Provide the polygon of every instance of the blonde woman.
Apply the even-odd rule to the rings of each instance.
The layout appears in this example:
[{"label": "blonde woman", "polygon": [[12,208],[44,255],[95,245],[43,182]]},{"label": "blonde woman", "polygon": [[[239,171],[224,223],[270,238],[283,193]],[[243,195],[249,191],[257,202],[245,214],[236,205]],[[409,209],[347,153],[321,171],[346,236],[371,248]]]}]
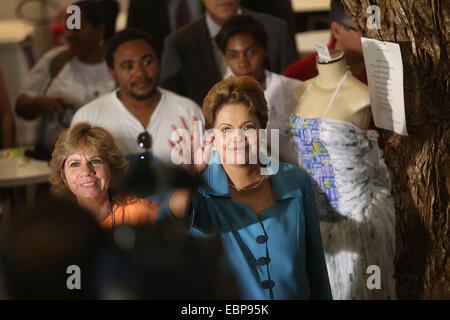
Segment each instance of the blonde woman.
[{"label": "blonde woman", "polygon": [[160,205],[151,201],[130,196],[118,192],[118,184],[127,172],[128,164],[120,150],[117,146],[111,134],[106,130],[100,127],[94,127],[87,123],[81,122],[63,132],[57,140],[50,164],[52,171],[50,181],[52,185],[51,190],[55,195],[74,199],[82,207],[91,212],[103,227],[110,228],[120,224],[126,224],[137,225],[155,222]]}]

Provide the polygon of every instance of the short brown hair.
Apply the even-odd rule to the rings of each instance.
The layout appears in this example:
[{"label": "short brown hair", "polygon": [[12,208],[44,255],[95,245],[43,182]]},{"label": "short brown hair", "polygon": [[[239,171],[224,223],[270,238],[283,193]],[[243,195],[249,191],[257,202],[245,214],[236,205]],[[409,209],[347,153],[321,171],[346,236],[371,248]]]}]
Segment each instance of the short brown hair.
[{"label": "short brown hair", "polygon": [[117,191],[119,181],[126,176],[128,168],[128,162],[125,160],[122,152],[118,147],[111,133],[102,127],[92,126],[86,122],[81,122],[66,130],[61,134],[56,142],[50,163],[52,172],[50,176],[51,192],[56,196],[73,198],[73,195],[66,182],[64,172],[64,167],[66,159],[73,153],[81,148],[92,148],[99,152],[100,157],[107,163],[110,169],[111,177],[111,184],[108,192],[112,199],[119,200],[125,200],[125,196],[119,196]]},{"label": "short brown hair", "polygon": [[258,118],[262,128],[266,128],[268,117],[268,109],[266,100],[264,96],[264,91],[259,82],[251,77],[245,76],[239,77],[231,76],[226,79],[215,84],[209,91],[204,100],[203,107],[203,111],[206,122],[206,129],[212,128],[218,112],[223,105],[242,103],[248,107],[250,113]]}]

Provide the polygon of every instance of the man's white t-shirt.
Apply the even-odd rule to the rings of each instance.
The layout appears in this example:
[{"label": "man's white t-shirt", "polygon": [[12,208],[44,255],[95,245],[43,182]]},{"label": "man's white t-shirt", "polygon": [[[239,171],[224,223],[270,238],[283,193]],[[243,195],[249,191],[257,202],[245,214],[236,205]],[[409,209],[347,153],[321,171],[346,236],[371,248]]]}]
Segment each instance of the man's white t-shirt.
[{"label": "man's white t-shirt", "polygon": [[[74,57],[64,65],[52,82],[49,68],[52,61],[58,54],[67,49],[67,47],[63,46],[51,50],[44,55],[30,71],[28,74],[23,87],[20,93],[31,97],[44,96],[48,96],[64,98],[72,103],[78,108],[96,98],[117,88],[114,81],[110,76],[105,62],[93,64],[88,64],[81,62],[78,58]],[[63,126],[53,121],[50,121],[46,130],[45,142],[50,143],[55,141],[64,128]]]},{"label": "man's white t-shirt", "polygon": [[203,124],[205,123],[204,116],[199,106],[191,100],[168,90],[158,87],[158,89],[161,93],[161,98],[159,103],[152,114],[147,128],[144,128],[140,121],[128,110],[117,96],[117,90],[98,98],[79,109],[74,116],[72,120],[71,126],[80,122],[87,122],[95,126],[100,126],[108,130],[114,137],[119,147],[125,155],[144,152],[137,144],[137,139],[138,135],[146,130],[152,136],[152,145],[151,150],[154,156],[167,163],[171,161],[171,148],[168,143],[172,133],[170,125],[173,124],[178,128],[180,127],[180,116],[184,118],[187,125],[190,126],[192,116],[196,116]]}]

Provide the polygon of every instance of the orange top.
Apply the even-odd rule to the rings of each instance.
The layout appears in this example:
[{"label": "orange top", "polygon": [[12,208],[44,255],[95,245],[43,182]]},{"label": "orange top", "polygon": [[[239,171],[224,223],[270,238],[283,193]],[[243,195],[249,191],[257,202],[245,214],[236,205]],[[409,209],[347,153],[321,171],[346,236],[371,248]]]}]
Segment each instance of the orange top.
[{"label": "orange top", "polygon": [[[157,203],[151,201],[147,199],[138,198],[134,198],[127,201],[125,205],[120,205],[115,203],[113,208],[114,216],[114,224],[115,226],[123,224],[126,224],[135,226],[143,224],[153,224],[156,220],[161,205]],[[111,229],[113,227],[112,222],[112,213],[106,219],[100,222],[100,226],[107,229]]]}]

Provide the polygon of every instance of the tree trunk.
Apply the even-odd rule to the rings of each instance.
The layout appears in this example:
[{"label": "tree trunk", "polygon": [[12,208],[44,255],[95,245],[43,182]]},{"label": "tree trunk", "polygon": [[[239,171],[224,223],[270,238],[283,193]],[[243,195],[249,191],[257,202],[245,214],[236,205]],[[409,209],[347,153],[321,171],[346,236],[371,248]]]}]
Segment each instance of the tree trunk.
[{"label": "tree trunk", "polygon": [[358,30],[362,36],[375,39],[399,43],[401,47],[404,70],[404,84],[405,106],[408,136],[401,136],[392,132],[384,131],[383,136],[386,144],[385,151],[385,159],[390,172],[396,212],[396,244],[395,271],[398,299],[450,299],[450,240],[449,229],[450,159],[449,144],[450,136],[449,77],[449,55],[450,49],[448,36],[450,32],[448,1],[444,0],[341,0],[346,7],[347,13],[357,19],[362,18],[364,22],[371,14],[366,12],[369,5],[377,5],[381,11],[381,22],[380,29]]}]

